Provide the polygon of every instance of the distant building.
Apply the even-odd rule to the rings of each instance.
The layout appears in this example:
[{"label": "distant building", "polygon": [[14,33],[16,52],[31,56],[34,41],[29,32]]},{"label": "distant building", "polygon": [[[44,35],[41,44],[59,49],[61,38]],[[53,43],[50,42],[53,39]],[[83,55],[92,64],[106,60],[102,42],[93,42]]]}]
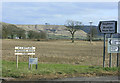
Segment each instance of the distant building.
[{"label": "distant building", "polygon": [[15,37],[15,39],[19,39],[19,37]]}]

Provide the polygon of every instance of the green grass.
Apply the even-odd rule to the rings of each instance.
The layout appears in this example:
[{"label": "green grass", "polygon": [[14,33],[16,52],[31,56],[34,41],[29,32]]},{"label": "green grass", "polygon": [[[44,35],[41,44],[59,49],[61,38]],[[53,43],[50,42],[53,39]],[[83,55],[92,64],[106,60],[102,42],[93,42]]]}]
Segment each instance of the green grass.
[{"label": "green grass", "polygon": [[38,68],[36,71],[35,66],[35,65],[32,66],[32,70],[29,70],[28,67],[28,63],[26,62],[19,62],[19,67],[17,70],[16,66],[16,62],[8,61],[10,62],[6,61],[2,61],[2,73],[3,77],[10,77],[19,78],[24,77],[28,75],[47,75],[54,74],[54,75],[58,74],[62,75],[69,74],[69,75],[74,74],[90,74],[94,73],[99,74],[103,72],[113,72],[118,71],[118,68],[114,67],[115,68],[104,68],[97,66],[83,66],[79,65],[63,64],[47,64],[43,63],[45,64],[40,63],[38,64]]}]

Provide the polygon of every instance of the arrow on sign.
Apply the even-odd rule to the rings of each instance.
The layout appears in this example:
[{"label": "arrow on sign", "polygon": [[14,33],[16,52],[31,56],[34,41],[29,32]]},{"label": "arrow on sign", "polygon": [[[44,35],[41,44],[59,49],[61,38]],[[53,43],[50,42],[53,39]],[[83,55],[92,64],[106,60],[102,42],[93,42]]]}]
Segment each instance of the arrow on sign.
[{"label": "arrow on sign", "polygon": [[111,46],[111,40],[110,38],[109,43]]}]

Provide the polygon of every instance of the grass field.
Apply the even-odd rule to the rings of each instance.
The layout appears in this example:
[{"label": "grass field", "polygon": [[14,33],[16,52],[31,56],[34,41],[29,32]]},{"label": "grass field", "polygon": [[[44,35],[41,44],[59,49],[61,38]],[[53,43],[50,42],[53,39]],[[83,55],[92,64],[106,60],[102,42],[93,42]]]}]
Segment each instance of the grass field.
[{"label": "grass field", "polygon": [[[63,77],[68,75],[72,77],[82,75],[93,74],[95,73],[101,75],[106,73],[111,75],[115,73],[116,73],[118,68],[111,68],[113,69],[107,68],[102,68],[102,66],[103,42],[101,41],[94,41],[91,43],[87,41],[75,41],[75,43],[71,43],[71,41],[67,40],[55,40],[43,41],[25,40],[19,40],[3,39],[2,42],[2,51],[3,69],[3,76],[6,77],[17,77],[34,76],[34,75],[37,76],[37,75],[45,78],[53,77],[58,75],[59,77]],[[38,71],[34,70],[34,69],[31,71],[28,70],[28,56],[19,56],[19,67],[21,67],[17,70],[15,66],[16,66],[15,61],[16,61],[16,57],[14,54],[14,48],[15,46],[19,46],[28,47],[35,46],[36,48],[36,55],[33,57],[38,57],[39,62],[38,60],[39,66]],[[116,54],[113,54],[112,61],[113,59],[112,66],[116,67]],[[106,67],[108,67],[109,61],[109,56],[107,52],[107,47],[106,50]],[[25,69],[27,71],[24,71]],[[24,66],[24,70],[23,69]],[[107,73],[106,71],[107,69]],[[106,43],[107,45],[107,42]],[[111,71],[112,70],[114,71]],[[41,76],[42,75],[44,76]],[[48,76],[50,77],[47,77]]]},{"label": "grass field", "polygon": [[29,70],[28,67],[28,63],[26,62],[22,62],[19,64],[19,68],[17,70],[16,67],[16,62],[12,61],[3,61],[3,77],[9,77],[22,79],[23,77],[25,81],[25,78],[33,80],[32,79],[36,80],[34,79],[38,80],[39,79],[52,79],[59,78],[74,77],[85,76],[89,77],[94,76],[103,76],[108,75],[106,76],[111,75],[118,75],[118,68],[115,67],[111,68],[107,68],[109,67],[104,68],[97,66],[84,66],[78,65],[62,64],[54,64],[56,63],[52,64],[54,63],[50,64],[40,63],[38,64],[38,68],[36,71],[35,66],[36,65],[32,65],[32,69]]}]

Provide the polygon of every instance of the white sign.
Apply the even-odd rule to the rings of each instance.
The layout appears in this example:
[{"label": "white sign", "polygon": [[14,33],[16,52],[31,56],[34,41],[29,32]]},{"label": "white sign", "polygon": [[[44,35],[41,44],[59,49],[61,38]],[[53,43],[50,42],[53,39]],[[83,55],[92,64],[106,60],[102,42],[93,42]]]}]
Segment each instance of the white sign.
[{"label": "white sign", "polygon": [[120,45],[120,39],[117,38],[113,38],[109,40],[109,43],[113,45]]},{"label": "white sign", "polygon": [[117,21],[101,21],[99,24],[99,28],[100,32],[105,33],[117,33]]},{"label": "white sign", "polygon": [[114,51],[117,52],[119,51],[118,46],[111,46],[110,49],[113,53]]},{"label": "white sign", "polygon": [[23,50],[19,49],[21,50],[18,49],[14,51],[17,52],[35,52],[35,50],[28,50],[30,49],[26,50]]},{"label": "white sign", "polygon": [[15,47],[15,55],[35,55],[35,49],[37,48],[33,47]]},{"label": "white sign", "polygon": [[35,47],[15,47],[15,49],[35,49]]},{"label": "white sign", "polygon": [[108,53],[120,53],[120,38],[108,38]]},{"label": "white sign", "polygon": [[35,53],[15,53],[15,55],[35,55]]},{"label": "white sign", "polygon": [[29,58],[29,64],[37,64],[38,62],[38,58]]}]

